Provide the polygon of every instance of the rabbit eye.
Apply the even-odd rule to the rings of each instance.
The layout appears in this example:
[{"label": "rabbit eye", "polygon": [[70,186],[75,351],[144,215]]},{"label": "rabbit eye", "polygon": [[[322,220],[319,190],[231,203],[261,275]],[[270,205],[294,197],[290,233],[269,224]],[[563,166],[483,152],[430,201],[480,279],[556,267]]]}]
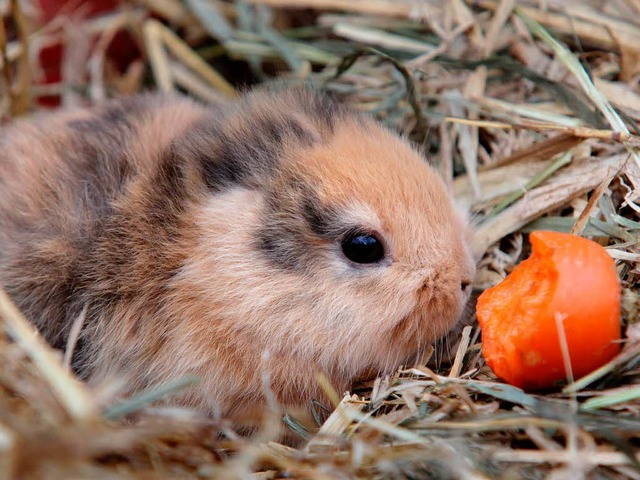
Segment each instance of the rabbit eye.
[{"label": "rabbit eye", "polygon": [[355,263],[364,264],[376,263],[380,261],[384,258],[384,248],[382,243],[379,238],[372,234],[355,233],[347,236],[341,242],[342,251],[347,258]]}]

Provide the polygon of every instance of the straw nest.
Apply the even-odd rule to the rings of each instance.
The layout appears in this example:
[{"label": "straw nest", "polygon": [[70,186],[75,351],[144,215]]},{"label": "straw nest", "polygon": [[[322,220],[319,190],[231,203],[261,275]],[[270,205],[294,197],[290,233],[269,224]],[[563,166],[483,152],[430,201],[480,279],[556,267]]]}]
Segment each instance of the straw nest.
[{"label": "straw nest", "polygon": [[[32,112],[51,99],[70,106],[149,88],[180,89],[206,102],[223,102],[237,93],[233,85],[251,80],[269,81],[276,76],[319,84],[418,142],[463,204],[471,210],[478,231],[473,249],[482,256],[474,288],[478,292],[502,279],[528,251],[526,232],[542,228],[583,234],[600,242],[616,260],[623,289],[623,315],[627,340],[623,352],[608,365],[552,394],[532,395],[498,382],[481,359],[478,326],[465,327],[447,362],[436,347],[436,360],[401,369],[394,377],[378,379],[347,394],[328,390],[334,400],[327,420],[312,432],[286,417],[287,428],[308,441],[297,449],[273,441],[282,418],[270,418],[257,438],[239,438],[231,424],[203,419],[188,411],[153,404],[194,381],[186,378],[119,401],[116,385],[91,390],[67,372],[62,355],[47,348],[5,296],[0,294],[0,478],[591,478],[640,478],[640,336],[638,328],[640,261],[640,130],[640,2],[636,0],[586,1],[444,0],[255,0],[224,2],[217,0],[131,0],[94,14],[86,2],[67,2],[63,13],[44,23],[35,2],[0,1],[0,92],[0,117],[3,121]],[[64,45],[59,79],[44,84],[41,51],[54,45]],[[114,60],[113,45],[123,34],[136,52],[123,66]]]}]

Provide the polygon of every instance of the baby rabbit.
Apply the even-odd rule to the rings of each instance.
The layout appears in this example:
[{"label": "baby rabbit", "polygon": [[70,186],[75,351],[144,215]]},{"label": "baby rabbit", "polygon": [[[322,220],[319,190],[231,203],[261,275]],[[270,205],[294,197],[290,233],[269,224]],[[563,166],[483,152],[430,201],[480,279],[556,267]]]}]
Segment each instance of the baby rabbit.
[{"label": "baby rabbit", "polygon": [[283,87],[250,92],[233,104],[208,108],[180,96],[148,94],[112,101],[96,108],[62,112],[16,123],[0,133],[0,283],[39,331],[56,348],[65,349],[73,322],[84,312],[85,320],[73,357],[73,369],[93,383],[117,376],[133,391],[174,378],[195,374],[201,381],[178,401],[211,415],[241,418],[266,402],[268,389],[283,408],[307,407],[311,399],[324,397],[316,376],[322,373],[340,393],[355,380],[371,373],[389,372],[410,361],[455,325],[468,297],[474,270],[468,226],[438,176],[404,139],[321,93],[301,87]]}]

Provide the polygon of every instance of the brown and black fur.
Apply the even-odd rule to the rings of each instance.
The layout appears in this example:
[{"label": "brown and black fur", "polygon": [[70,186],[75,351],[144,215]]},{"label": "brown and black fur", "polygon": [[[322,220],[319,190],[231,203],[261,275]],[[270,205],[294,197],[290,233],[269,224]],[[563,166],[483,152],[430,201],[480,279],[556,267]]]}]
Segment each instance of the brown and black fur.
[{"label": "brown and black fur", "polygon": [[[65,349],[73,321],[86,309],[86,320],[74,358],[74,368],[92,382],[113,376],[124,378],[132,390],[194,372],[202,378],[201,385],[181,400],[216,414],[239,416],[265,401],[264,378],[282,406],[298,406],[321,394],[314,378],[321,371],[341,390],[365,371],[390,371],[448,330],[459,316],[473,272],[467,230],[438,178],[404,141],[320,93],[297,88],[250,93],[236,103],[213,109],[178,96],[145,95],[113,101],[95,109],[59,113],[9,127],[0,136],[0,284],[53,346]],[[355,229],[380,231],[390,239],[388,262],[375,267],[354,267],[340,257],[339,240]]]}]

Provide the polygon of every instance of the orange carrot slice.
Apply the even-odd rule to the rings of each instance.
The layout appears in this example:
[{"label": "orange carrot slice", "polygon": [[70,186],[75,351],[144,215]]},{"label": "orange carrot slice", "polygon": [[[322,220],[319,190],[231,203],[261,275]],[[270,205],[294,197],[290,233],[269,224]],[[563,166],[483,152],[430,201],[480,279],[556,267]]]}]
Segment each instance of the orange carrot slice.
[{"label": "orange carrot slice", "polygon": [[614,262],[603,247],[592,241],[578,236],[547,231],[537,231],[530,235],[533,252],[529,258],[521,263],[500,284],[488,289],[479,297],[476,310],[483,337],[483,354],[488,364],[496,375],[511,384],[528,390],[549,388],[567,380],[567,374],[561,346],[557,318],[561,320],[567,343],[569,357],[574,378],[584,376],[613,358],[620,350],[621,327],[620,320],[620,285]]}]

